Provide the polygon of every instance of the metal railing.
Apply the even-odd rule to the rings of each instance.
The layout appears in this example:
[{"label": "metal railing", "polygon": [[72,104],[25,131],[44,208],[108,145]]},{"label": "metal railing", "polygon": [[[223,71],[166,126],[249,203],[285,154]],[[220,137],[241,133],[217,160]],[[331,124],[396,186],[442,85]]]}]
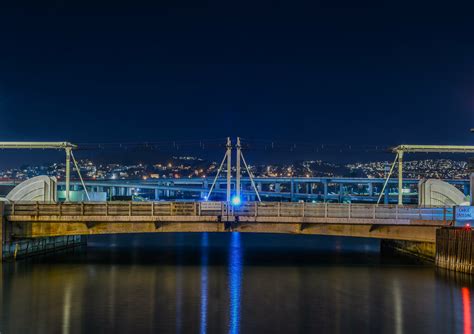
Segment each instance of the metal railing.
[{"label": "metal railing", "polygon": [[299,217],[328,218],[367,219],[420,220],[453,221],[454,217],[454,207],[428,207],[385,205],[354,204],[318,203],[268,202],[248,202],[236,207],[232,206],[225,202],[96,202],[62,203],[22,202],[5,204],[5,215],[10,216],[137,216],[212,216],[265,217]]}]

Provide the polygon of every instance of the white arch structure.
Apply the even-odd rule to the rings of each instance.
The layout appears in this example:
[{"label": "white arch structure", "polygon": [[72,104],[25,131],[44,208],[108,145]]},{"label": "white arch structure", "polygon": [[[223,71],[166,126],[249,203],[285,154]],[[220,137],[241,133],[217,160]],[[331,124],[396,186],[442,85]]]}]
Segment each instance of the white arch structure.
[{"label": "white arch structure", "polygon": [[42,175],[34,177],[22,182],[7,194],[6,199],[13,202],[26,201],[51,202],[56,202],[57,196],[57,181],[55,177],[50,177]]},{"label": "white arch structure", "polygon": [[445,206],[468,205],[467,200],[464,194],[458,189],[454,186],[444,181],[437,179],[426,179],[420,181],[418,188],[419,188],[419,206]]}]

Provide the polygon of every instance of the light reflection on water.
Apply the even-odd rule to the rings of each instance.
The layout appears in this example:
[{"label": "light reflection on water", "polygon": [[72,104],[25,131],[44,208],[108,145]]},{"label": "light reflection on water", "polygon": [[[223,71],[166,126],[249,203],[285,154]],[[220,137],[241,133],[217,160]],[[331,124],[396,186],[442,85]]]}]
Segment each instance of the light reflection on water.
[{"label": "light reflection on water", "polygon": [[393,283],[393,287],[392,289],[393,293],[394,307],[395,313],[394,315],[395,321],[394,325],[396,334],[402,334],[403,332],[403,310],[402,297],[401,293],[400,284],[398,280],[394,280]]},{"label": "light reflection on water", "polygon": [[201,236],[201,299],[200,303],[201,307],[200,314],[200,333],[203,334],[207,333],[207,318],[208,296],[208,258],[209,254],[208,243],[208,233],[204,232]]},{"label": "light reflection on water", "polygon": [[[182,253],[178,253],[176,271],[176,285],[175,289],[176,293],[176,319],[175,317],[176,330],[177,334],[182,332],[183,319],[182,315],[183,299],[183,262]],[[178,243],[182,243],[183,234],[178,234],[177,239]]]},{"label": "light reflection on water", "polygon": [[472,321],[471,306],[470,289],[466,287],[462,287],[463,310],[464,320],[464,334],[471,334],[472,332]]},{"label": "light reflection on water", "polygon": [[[92,333],[96,332],[135,333],[234,333],[371,332],[402,333],[411,332],[472,333],[472,278],[436,270],[431,265],[421,265],[396,257],[381,257],[378,252],[378,242],[373,240],[296,236],[254,235],[234,233],[224,234],[167,234],[151,236],[117,236],[92,239],[88,248],[41,258],[4,264],[0,310],[0,333]],[[115,247],[108,247],[111,240]]]},{"label": "light reflection on water", "polygon": [[230,303],[230,313],[229,334],[235,334],[239,333],[241,299],[241,287],[242,265],[242,254],[240,234],[241,233],[233,232],[231,238],[229,253],[229,281]]}]

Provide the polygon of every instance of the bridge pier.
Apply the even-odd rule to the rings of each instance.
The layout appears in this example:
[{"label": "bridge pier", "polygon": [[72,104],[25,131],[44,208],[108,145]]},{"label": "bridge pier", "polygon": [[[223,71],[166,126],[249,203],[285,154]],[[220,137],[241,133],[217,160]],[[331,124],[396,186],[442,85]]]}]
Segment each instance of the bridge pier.
[{"label": "bridge pier", "polygon": [[474,274],[474,231],[470,228],[448,227],[450,228],[442,228],[437,230],[436,237],[436,265],[441,268],[470,274]]},{"label": "bridge pier", "polygon": [[393,252],[411,256],[427,262],[434,262],[436,253],[436,244],[433,242],[407,241],[408,240],[397,240],[381,239],[381,253],[389,252],[389,253]]},{"label": "bridge pier", "polygon": [[[9,260],[16,260],[17,258],[21,258],[43,254],[73,248],[87,243],[87,236],[79,235],[65,235],[63,236],[58,236],[34,238],[17,239],[6,242],[3,246],[2,257],[2,261]],[[0,262],[0,268],[1,266],[1,260]]]},{"label": "bridge pier", "polygon": [[474,274],[474,230],[470,228],[452,227],[444,227],[436,229],[436,238],[435,242],[429,242],[381,239],[381,252],[394,252],[408,255],[425,261],[434,262],[437,267],[459,272]]}]

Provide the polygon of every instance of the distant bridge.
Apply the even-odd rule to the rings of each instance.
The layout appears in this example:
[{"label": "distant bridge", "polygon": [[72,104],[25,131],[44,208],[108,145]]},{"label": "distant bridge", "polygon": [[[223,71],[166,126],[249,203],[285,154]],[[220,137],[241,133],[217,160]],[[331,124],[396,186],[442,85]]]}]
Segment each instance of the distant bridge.
[{"label": "distant bridge", "polygon": [[[298,201],[299,200],[325,202],[341,202],[346,201],[372,203],[376,202],[386,179],[380,178],[319,177],[259,177],[254,179],[257,187],[263,199]],[[84,180],[85,184],[89,191],[96,192],[106,192],[110,200],[115,196],[131,196],[135,193],[146,196],[153,200],[178,198],[177,194],[185,194],[184,198],[193,199],[204,199],[208,192],[213,179],[209,178],[163,178],[165,179],[133,180]],[[418,188],[419,179],[403,179],[403,185],[410,191],[404,195],[405,203],[418,204]],[[384,204],[396,203],[398,199],[398,180],[390,179],[387,186],[384,190]],[[255,200],[255,193],[251,188],[249,178],[241,178],[242,196],[248,200]],[[470,189],[469,179],[444,179],[448,183],[458,186],[465,195],[469,195]],[[214,191],[220,198],[225,198],[226,190],[226,179],[218,179]],[[81,182],[77,180],[70,180],[71,189],[78,191],[82,190]],[[11,181],[0,181],[0,185],[13,186],[20,182]],[[59,182],[59,189],[65,190],[65,182]],[[231,179],[232,187],[235,190],[235,179]]]},{"label": "distant bridge", "polygon": [[[376,202],[384,183],[387,179],[379,178],[316,177],[259,177],[254,179],[262,199],[286,199],[292,201],[304,200],[326,202],[330,201],[339,202],[346,200],[357,202]],[[119,196],[130,196],[135,192],[142,194],[149,191],[149,197],[154,200],[175,198],[178,193],[183,193],[203,199],[208,192],[213,180],[209,178],[181,178],[176,179],[132,180],[123,180],[85,181],[86,187],[92,191],[104,191],[108,193],[108,197]],[[384,191],[384,204],[394,203],[398,202],[398,179],[390,179]],[[412,190],[405,194],[406,203],[418,203],[418,188],[419,179],[403,179],[404,186]],[[255,200],[255,194],[251,187],[249,178],[241,178],[242,195],[249,200]],[[465,195],[469,194],[470,189],[469,180],[459,179],[450,179],[445,181],[461,188]],[[226,192],[226,179],[218,179],[214,192],[224,199]],[[81,183],[77,181],[70,181],[74,190],[81,190]],[[232,179],[232,188],[235,189],[235,179]],[[60,187],[64,188],[64,184],[60,183]]]},{"label": "distant bridge", "polygon": [[436,231],[439,227],[452,225],[454,220],[454,208],[426,208],[411,206],[356,204],[261,202],[247,202],[240,206],[233,207],[225,202],[155,202],[49,203],[31,203],[19,202],[5,205],[4,212],[5,221],[4,240],[64,236],[118,233],[177,232],[223,232],[227,231],[330,235],[430,242],[435,242]]}]

